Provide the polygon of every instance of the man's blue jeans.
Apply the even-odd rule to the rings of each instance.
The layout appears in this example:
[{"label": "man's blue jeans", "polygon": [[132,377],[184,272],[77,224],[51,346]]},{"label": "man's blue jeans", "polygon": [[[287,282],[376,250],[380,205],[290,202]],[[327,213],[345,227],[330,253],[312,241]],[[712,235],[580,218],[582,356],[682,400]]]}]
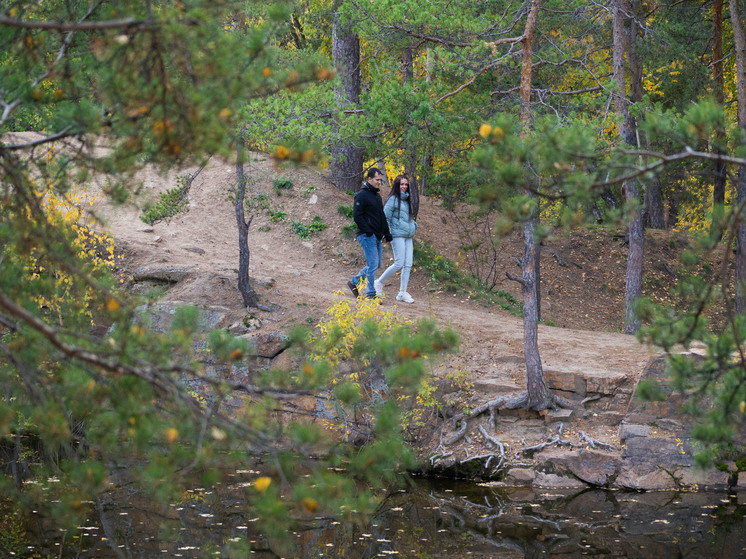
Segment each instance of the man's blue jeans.
[{"label": "man's blue jeans", "polygon": [[366,236],[365,234],[357,235],[357,239],[361,246],[366,260],[366,266],[356,275],[351,280],[354,285],[358,285],[364,277],[367,278],[367,285],[366,296],[370,297],[376,295],[374,283],[375,279],[375,275],[381,264],[383,251],[382,244],[380,240],[374,235]]}]

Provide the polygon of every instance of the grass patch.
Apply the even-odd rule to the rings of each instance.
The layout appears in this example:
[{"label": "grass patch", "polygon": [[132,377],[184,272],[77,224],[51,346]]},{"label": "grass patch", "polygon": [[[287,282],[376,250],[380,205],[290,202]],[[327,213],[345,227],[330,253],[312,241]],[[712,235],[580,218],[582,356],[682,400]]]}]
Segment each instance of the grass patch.
[{"label": "grass patch", "polygon": [[453,262],[437,253],[433,246],[421,242],[414,242],[414,266],[423,270],[430,278],[431,287],[438,290],[455,292],[485,304],[495,304],[518,317],[522,316],[522,303],[510,294],[501,290],[485,287],[474,275],[462,273]]}]

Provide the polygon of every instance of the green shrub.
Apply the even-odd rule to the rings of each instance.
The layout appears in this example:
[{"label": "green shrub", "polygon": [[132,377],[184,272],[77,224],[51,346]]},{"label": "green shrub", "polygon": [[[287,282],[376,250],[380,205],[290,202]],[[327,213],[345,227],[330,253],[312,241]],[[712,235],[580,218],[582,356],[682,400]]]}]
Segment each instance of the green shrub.
[{"label": "green shrub", "polygon": [[291,179],[287,177],[281,177],[275,179],[273,185],[274,190],[277,195],[281,196],[283,190],[289,190],[293,188],[293,184]]},{"label": "green shrub", "polygon": [[451,291],[492,304],[497,304],[502,308],[517,316],[522,316],[522,303],[517,300],[510,294],[501,290],[486,288],[474,275],[462,273],[452,261],[438,254],[433,247],[421,242],[414,242],[414,265],[416,269],[422,269],[430,278],[430,283],[433,288],[442,291]]},{"label": "green shrub", "polygon": [[342,215],[348,219],[352,219],[353,217],[353,207],[348,205],[339,205],[337,208],[338,213]]},{"label": "green shrub", "polygon": [[326,223],[319,216],[315,216],[312,221],[308,226],[308,230],[312,232],[322,231],[326,229],[327,227]]},{"label": "green shrub", "polygon": [[291,228],[296,235],[302,240],[309,240],[311,237],[311,233],[324,230],[328,227],[319,216],[315,216],[310,224],[306,225],[299,221],[295,220],[291,221]]},{"label": "green shrub", "polygon": [[306,225],[299,221],[293,220],[291,223],[291,228],[294,233],[302,240],[310,240],[310,232]]},{"label": "green shrub", "polygon": [[267,212],[271,221],[275,222],[279,222],[287,219],[287,213],[282,210],[274,210],[268,209]]},{"label": "green shrub", "polygon": [[144,214],[140,216],[141,220],[149,225],[172,217],[182,212],[188,211],[188,204],[187,195],[191,184],[188,176],[182,176],[177,179],[178,186],[165,192],[160,194],[158,202],[152,205],[146,205]]}]

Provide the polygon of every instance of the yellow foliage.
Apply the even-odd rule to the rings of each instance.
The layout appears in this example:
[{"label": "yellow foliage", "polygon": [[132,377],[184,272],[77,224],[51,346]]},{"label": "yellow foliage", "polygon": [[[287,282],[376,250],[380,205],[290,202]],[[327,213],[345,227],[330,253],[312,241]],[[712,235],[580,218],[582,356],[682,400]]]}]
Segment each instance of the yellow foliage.
[{"label": "yellow foliage", "polygon": [[[377,323],[383,332],[392,330],[395,326],[411,324],[409,320],[396,314],[392,311],[386,311],[377,301],[363,298],[353,301],[348,298],[344,298],[335,302],[326,312],[329,318],[318,325],[321,339],[333,339],[337,340],[333,347],[327,349],[324,354],[311,357],[315,360],[325,359],[334,367],[338,367],[341,362],[351,357],[354,346],[363,333],[363,325],[370,320]],[[364,280],[358,287],[361,293],[366,290],[366,281]],[[342,291],[337,293],[343,296]]]},{"label": "yellow foliage", "polygon": [[264,493],[269,487],[272,481],[270,477],[265,476],[261,476],[255,480],[254,485],[257,491]]},{"label": "yellow foliage", "polygon": [[[97,270],[111,269],[115,266],[114,239],[107,233],[95,230],[92,220],[86,210],[96,202],[82,186],[74,186],[64,194],[60,194],[48,183],[38,181],[32,184],[48,223],[54,230],[67,230],[72,232],[70,243],[73,250]],[[43,251],[36,250],[35,245],[22,256],[27,277],[31,280],[44,278],[52,283],[52,289],[48,290],[49,296],[39,296],[36,300],[40,308],[48,309],[62,320],[61,309],[64,303],[73,299],[82,300],[88,316],[92,315],[90,306],[99,295],[91,286],[87,287],[82,295],[78,292],[73,292],[74,283],[71,274],[54,263],[40,257]],[[106,305],[109,311],[115,311],[120,305],[116,300],[108,299]],[[50,151],[49,158],[54,158],[54,153]],[[32,219],[32,215],[27,215],[27,219]]]}]

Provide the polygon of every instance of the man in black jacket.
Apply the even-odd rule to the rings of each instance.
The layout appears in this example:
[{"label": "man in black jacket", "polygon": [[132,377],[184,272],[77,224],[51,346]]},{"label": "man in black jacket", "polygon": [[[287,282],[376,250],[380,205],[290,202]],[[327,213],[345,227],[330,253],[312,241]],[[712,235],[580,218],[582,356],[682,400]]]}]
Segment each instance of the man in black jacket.
[{"label": "man in black jacket", "polygon": [[357,226],[357,239],[362,247],[366,261],[366,266],[348,282],[348,286],[355,297],[359,296],[358,286],[363,278],[367,278],[366,298],[376,298],[376,293],[374,285],[375,274],[381,264],[382,256],[382,239],[386,242],[391,242],[392,238],[383,209],[383,204],[380,194],[383,176],[380,170],[376,168],[370,168],[367,173],[367,180],[355,196],[353,206],[353,218]]}]

